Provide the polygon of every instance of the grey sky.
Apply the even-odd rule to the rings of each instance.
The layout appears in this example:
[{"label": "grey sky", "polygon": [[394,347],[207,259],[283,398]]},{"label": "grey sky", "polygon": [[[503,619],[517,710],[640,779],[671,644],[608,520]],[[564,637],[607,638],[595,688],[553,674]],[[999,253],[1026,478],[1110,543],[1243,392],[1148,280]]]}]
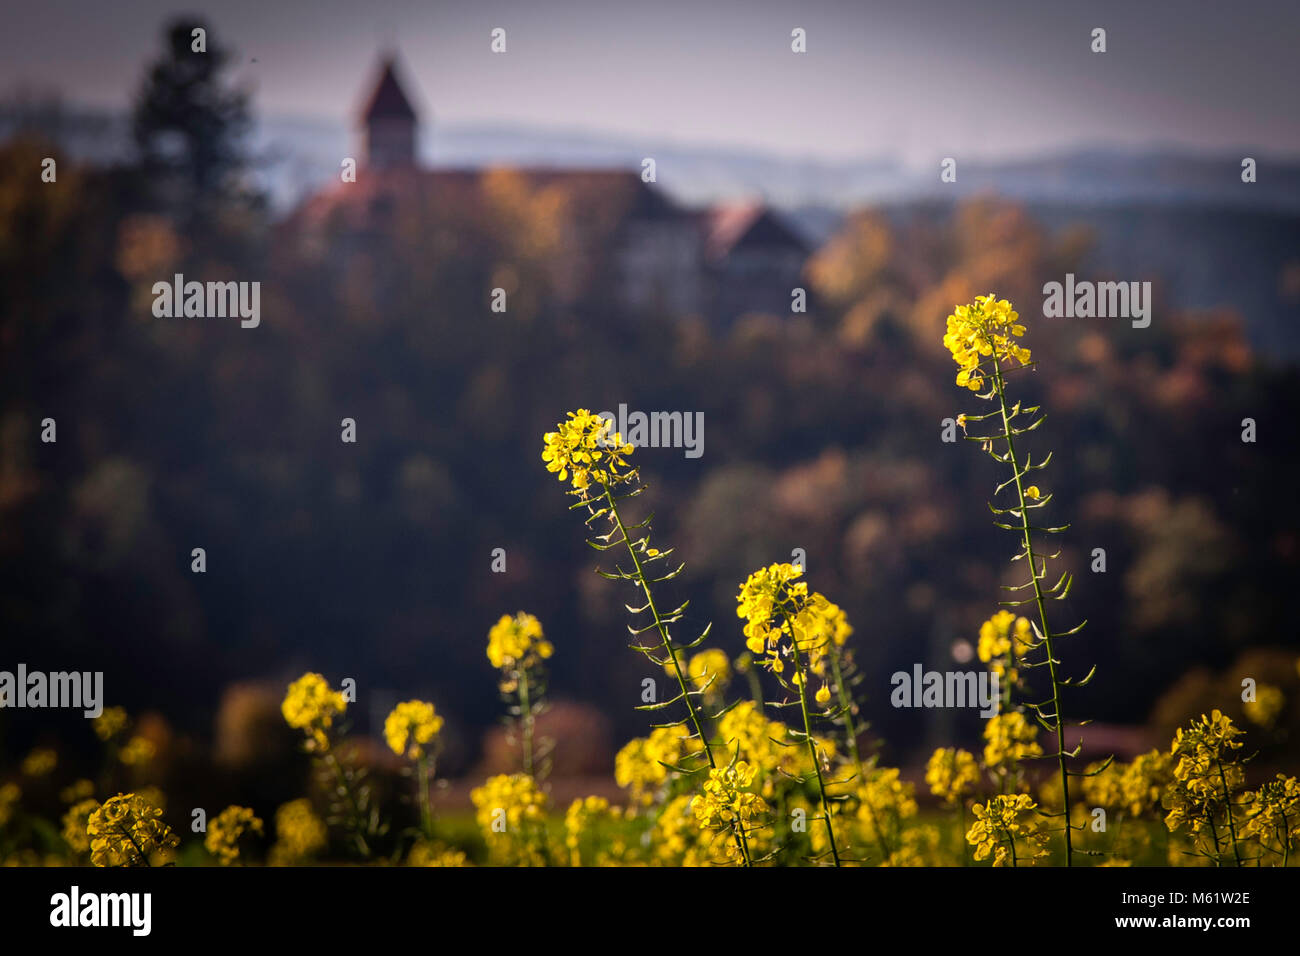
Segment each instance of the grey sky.
[{"label": "grey sky", "polygon": [[[336,119],[354,112],[381,46],[394,42],[433,122],[503,122],[614,133],[662,141],[761,149],[794,156],[846,159],[886,155],[922,164],[944,157],[1007,158],[1080,147],[1171,145],[1300,153],[1300,124],[1296,117],[1300,3],[1173,0],[1073,3],[1062,0],[917,0],[895,3],[755,0],[474,0],[462,3],[403,2],[399,0],[232,0],[186,3],[146,0],[52,2],[9,6],[0,44],[0,93],[22,86],[60,90],[68,101],[124,108],[138,85],[144,62],[158,53],[160,24],[170,14],[195,11],[206,15],[220,39],[238,49],[259,111]],[[509,53],[489,52],[489,30],[507,29]],[[1089,52],[1090,30],[1107,28],[1109,53]],[[790,29],[807,29],[808,54],[790,53]]]}]

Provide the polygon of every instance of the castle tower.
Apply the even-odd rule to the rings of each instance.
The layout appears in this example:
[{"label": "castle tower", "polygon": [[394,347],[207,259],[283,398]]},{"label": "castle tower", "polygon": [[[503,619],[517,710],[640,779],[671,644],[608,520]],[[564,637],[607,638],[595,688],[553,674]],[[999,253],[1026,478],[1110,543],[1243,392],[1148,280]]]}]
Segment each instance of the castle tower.
[{"label": "castle tower", "polygon": [[385,59],[379,81],[370,97],[361,117],[365,135],[366,159],[368,166],[378,169],[413,167],[416,161],[416,141],[417,115],[396,77],[394,60],[391,56]]}]

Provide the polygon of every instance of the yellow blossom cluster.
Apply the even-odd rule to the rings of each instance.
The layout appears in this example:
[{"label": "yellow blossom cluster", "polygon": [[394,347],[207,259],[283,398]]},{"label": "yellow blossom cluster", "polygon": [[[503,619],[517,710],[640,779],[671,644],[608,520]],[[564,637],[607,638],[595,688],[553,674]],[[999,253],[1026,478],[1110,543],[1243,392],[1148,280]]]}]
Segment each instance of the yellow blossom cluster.
[{"label": "yellow blossom cluster", "polygon": [[635,738],[620,749],[615,758],[615,780],[620,787],[628,790],[633,801],[646,807],[652,804],[658,791],[667,781],[670,773],[669,766],[680,767],[689,758],[701,753],[704,747],[698,739],[690,737],[682,726],[654,728],[647,738]]},{"label": "yellow blossom cluster", "polygon": [[168,861],[170,850],[179,845],[179,839],[161,819],[162,811],[137,793],[124,793],[112,797],[88,816],[87,826],[92,864],[99,867],[157,865]]},{"label": "yellow blossom cluster", "polygon": [[333,689],[322,675],[313,672],[305,674],[290,685],[281,706],[282,714],[290,727],[303,730],[317,749],[328,750],[329,742],[327,732],[333,725],[335,717],[342,715],[346,709],[346,701],[342,693]]},{"label": "yellow blossom cluster", "polygon": [[1016,363],[1021,366],[1029,365],[1031,352],[1015,341],[1025,333],[1025,326],[1019,324],[1019,315],[1008,300],[999,300],[992,294],[976,297],[972,304],[957,307],[947,318],[947,329],[943,342],[960,368],[955,384],[977,391],[984,387],[987,371],[980,365],[985,358],[992,358],[994,365],[1004,362]]},{"label": "yellow blossom cluster", "polygon": [[487,651],[487,655],[494,668],[510,671],[529,668],[541,660],[550,658],[553,653],[553,646],[544,636],[542,625],[534,615],[522,611],[513,616],[503,615],[490,630]]},{"label": "yellow blossom cluster", "polygon": [[412,847],[407,857],[406,865],[416,867],[459,868],[472,866],[465,852],[420,839]]},{"label": "yellow blossom cluster", "polygon": [[0,785],[0,827],[6,826],[12,818],[21,798],[22,792],[18,784],[11,782]]},{"label": "yellow blossom cluster", "polygon": [[902,834],[904,821],[916,816],[918,809],[912,784],[902,780],[898,768],[874,768],[857,787],[857,818],[868,844],[892,848]]},{"label": "yellow blossom cluster", "polygon": [[1256,688],[1255,699],[1244,703],[1242,709],[1246,718],[1259,727],[1268,729],[1272,727],[1285,707],[1285,696],[1279,688],[1266,684],[1261,684]]},{"label": "yellow blossom cluster", "polygon": [[[1179,727],[1171,746],[1171,756],[1174,760],[1173,781],[1162,802],[1167,810],[1166,823],[1171,832],[1188,825],[1195,836],[1207,829],[1214,830],[1216,817],[1231,813],[1230,795],[1243,784],[1244,773],[1232,754],[1243,746],[1239,738],[1243,732],[1216,708],[1208,718],[1204,715],[1185,729]],[[1211,838],[1217,842],[1217,837],[1212,831]]]},{"label": "yellow blossom cluster", "polygon": [[618,861],[627,850],[621,841],[616,839],[603,842],[598,839],[598,829],[603,828],[608,830],[610,824],[619,822],[623,816],[622,808],[610,804],[607,798],[597,796],[575,799],[567,810],[564,821],[565,835],[565,845],[569,853],[571,866],[578,867],[585,864],[601,866]]},{"label": "yellow blossom cluster", "polygon": [[560,481],[571,479],[573,492],[585,498],[594,482],[603,487],[616,483],[627,475],[630,468],[625,458],[633,452],[633,446],[625,443],[621,435],[612,431],[612,422],[585,409],[568,413],[568,420],[557,424],[557,430],[545,433],[542,457],[549,472],[557,473]]},{"label": "yellow blossom cluster", "polygon": [[470,792],[476,810],[476,819],[495,861],[505,865],[542,866],[547,862],[545,824],[549,801],[532,776],[522,773],[495,775]]},{"label": "yellow blossom cluster", "polygon": [[92,798],[87,798],[74,803],[62,816],[62,836],[72,853],[82,856],[90,851],[90,838],[87,831],[90,816],[100,807],[99,801]]},{"label": "yellow blossom cluster", "polygon": [[956,748],[940,748],[935,750],[927,764],[925,779],[933,795],[940,796],[950,806],[959,804],[974,792],[980,781],[978,765],[973,755],[964,749]]},{"label": "yellow blossom cluster", "polygon": [[123,707],[110,707],[104,709],[100,716],[93,719],[92,724],[96,736],[102,741],[107,742],[112,740],[124,731],[128,724],[128,715]]},{"label": "yellow blossom cluster", "polygon": [[717,842],[728,860],[734,861],[740,858],[740,849],[731,835],[735,827],[744,833],[761,824],[771,809],[760,795],[751,791],[757,769],[745,761],[739,761],[731,765],[712,769],[700,792],[692,799],[691,808],[701,829],[716,831],[726,837]]},{"label": "yellow blossom cluster", "polygon": [[1012,795],[1000,794],[983,804],[976,804],[973,809],[975,820],[966,834],[966,841],[975,848],[974,857],[978,862],[993,856],[993,866],[1019,865],[1047,855],[1048,835],[1042,831],[1035,814],[1037,805],[1026,793]]},{"label": "yellow blossom cluster", "polygon": [[126,766],[140,766],[146,764],[156,756],[157,749],[154,743],[147,738],[137,734],[131,737],[119,752],[119,758]]},{"label": "yellow blossom cluster", "polygon": [[1013,661],[1021,659],[1030,648],[1033,637],[1030,622],[1023,616],[1018,617],[1005,609],[999,611],[981,625],[977,648],[979,659],[990,666],[990,670],[1001,678],[1016,682],[1018,671]]},{"label": "yellow blossom cluster", "polygon": [[418,700],[410,700],[398,704],[386,719],[384,730],[385,738],[392,752],[416,760],[428,752],[429,745],[435,741],[443,726],[445,720],[437,714],[433,703]]},{"label": "yellow blossom cluster", "polygon": [[987,720],[984,731],[985,748],[983,754],[984,764],[990,771],[1007,772],[1015,770],[1023,759],[1040,756],[1044,753],[1037,741],[1038,728],[1016,710],[997,714]]},{"label": "yellow blossom cluster", "polygon": [[[785,671],[787,657],[793,656],[797,662],[805,661],[807,673],[826,678],[827,661],[834,647],[842,646],[852,632],[845,613],[819,593],[810,593],[806,582],[797,580],[803,575],[802,569],[790,563],[777,563],[753,572],[741,586],[737,599],[737,616],[746,621],[743,630],[747,648],[773,673],[780,675]],[[824,682],[815,694],[816,703],[824,705],[830,701],[831,688]],[[799,687],[805,678],[797,665],[790,682]]]},{"label": "yellow blossom cluster", "polygon": [[1296,778],[1277,774],[1273,780],[1267,782],[1257,791],[1244,795],[1245,820],[1241,830],[1242,839],[1258,841],[1262,847],[1282,857],[1283,862],[1288,861],[1290,846],[1300,840],[1300,783]]},{"label": "yellow blossom cluster", "polygon": [[33,778],[46,776],[57,767],[58,759],[56,751],[48,748],[35,748],[24,758],[21,769],[24,775]]},{"label": "yellow blossom cluster", "polygon": [[[692,690],[701,691],[705,699],[712,701],[720,700],[731,677],[731,666],[726,653],[718,649],[707,649],[692,656],[686,666],[686,674],[688,685]],[[666,660],[664,666],[672,677],[672,662]]]},{"label": "yellow blossom cluster", "polygon": [[217,817],[210,821],[204,841],[204,845],[208,852],[213,855],[221,866],[237,865],[240,859],[240,840],[247,833],[263,834],[263,822],[250,808],[232,805],[225,808]]},{"label": "yellow blossom cluster", "polygon": [[291,865],[308,859],[326,847],[328,840],[328,834],[325,824],[316,813],[309,799],[301,798],[282,805],[277,809],[275,818],[276,842],[271,851],[272,864]]}]

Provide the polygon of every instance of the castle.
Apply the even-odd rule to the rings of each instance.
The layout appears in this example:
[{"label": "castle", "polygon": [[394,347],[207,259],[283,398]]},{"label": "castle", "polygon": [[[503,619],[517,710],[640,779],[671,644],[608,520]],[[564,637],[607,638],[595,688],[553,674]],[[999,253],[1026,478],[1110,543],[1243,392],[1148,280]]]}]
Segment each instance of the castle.
[{"label": "castle", "polygon": [[[809,251],[802,239],[766,207],[754,202],[721,205],[701,210],[682,208],[634,170],[534,168],[489,169],[421,168],[417,156],[421,120],[402,86],[393,58],[382,61],[378,79],[359,116],[365,165],[357,181],[314,196],[293,216],[298,226],[309,230],[312,223],[341,213],[369,221],[365,211],[392,204],[395,193],[403,205],[423,202],[432,209],[465,204],[467,196],[481,193],[491,176],[506,173],[532,191],[561,190],[581,221],[595,230],[605,225],[597,252],[612,258],[614,275],[607,291],[631,314],[704,315],[716,323],[726,323],[747,312],[788,315],[793,288],[804,286],[801,276]],[[572,239],[579,265],[569,267],[568,284],[577,290],[592,279],[582,273],[581,238]],[[564,289],[566,276],[559,276],[558,287]]]}]

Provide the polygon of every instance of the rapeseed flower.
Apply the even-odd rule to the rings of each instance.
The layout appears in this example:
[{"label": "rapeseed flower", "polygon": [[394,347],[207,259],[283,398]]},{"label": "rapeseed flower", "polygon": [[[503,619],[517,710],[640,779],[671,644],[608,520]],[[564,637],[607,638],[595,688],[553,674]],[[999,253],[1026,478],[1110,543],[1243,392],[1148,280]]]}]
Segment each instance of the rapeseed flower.
[{"label": "rapeseed flower", "polygon": [[411,759],[417,759],[424,754],[431,743],[435,742],[444,724],[444,719],[437,714],[433,703],[417,700],[411,700],[398,704],[386,719],[384,729],[385,739],[393,752]]},{"label": "rapeseed flower", "polygon": [[[975,820],[966,835],[967,842],[975,848],[974,858],[978,861],[993,857],[993,866],[1017,865],[1022,861],[1047,855],[1047,835],[1041,830],[1034,814],[1037,804],[1026,794],[1000,794],[983,804],[976,804],[973,809]],[[1018,840],[1022,847],[1017,850]]]},{"label": "rapeseed flower", "polygon": [[553,653],[553,645],[545,639],[541,623],[535,616],[521,611],[513,616],[503,615],[489,631],[487,655],[494,668],[501,670],[511,670],[530,667],[539,661],[550,658]]},{"label": "rapeseed flower", "polygon": [[545,433],[542,457],[549,472],[557,473],[560,481],[571,480],[573,494],[586,498],[593,482],[605,488],[628,476],[631,470],[625,458],[633,452],[633,446],[624,442],[620,434],[612,431],[613,423],[584,409],[568,413],[568,420],[557,424],[557,430]]},{"label": "rapeseed flower", "polygon": [[942,797],[949,806],[961,803],[976,790],[980,781],[978,766],[972,754],[960,748],[940,748],[935,750],[927,764],[925,779],[932,794]]},{"label": "rapeseed flower", "polygon": [[957,385],[978,391],[984,387],[987,370],[982,367],[984,358],[991,358],[994,365],[1009,363],[1024,366],[1030,364],[1031,352],[1014,341],[1025,334],[1025,326],[1018,323],[1019,315],[1008,300],[997,300],[993,294],[977,296],[973,304],[957,307],[947,320],[947,330],[943,342],[960,369],[956,379]]},{"label": "rapeseed flower", "polygon": [[156,865],[161,862],[167,862],[169,851],[179,845],[179,839],[161,819],[162,811],[136,792],[113,796],[88,816],[87,827],[92,863],[99,867]]},{"label": "rapeseed flower", "polygon": [[215,818],[209,824],[204,843],[206,850],[215,857],[220,865],[227,866],[238,864],[240,856],[240,840],[248,833],[263,834],[263,822],[250,808],[232,805],[227,807]]},{"label": "rapeseed flower", "polygon": [[317,673],[309,672],[290,685],[281,707],[283,716],[290,727],[304,731],[316,749],[329,750],[329,739],[326,732],[333,726],[335,717],[340,716],[345,712],[347,703],[342,693],[331,688],[323,676]]}]

